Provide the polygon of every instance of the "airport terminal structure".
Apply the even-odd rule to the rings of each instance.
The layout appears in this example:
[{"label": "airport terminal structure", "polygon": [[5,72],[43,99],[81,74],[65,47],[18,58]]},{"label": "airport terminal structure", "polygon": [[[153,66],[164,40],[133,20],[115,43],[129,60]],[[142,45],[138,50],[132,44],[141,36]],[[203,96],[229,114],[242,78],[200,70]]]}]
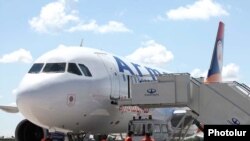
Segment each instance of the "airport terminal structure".
[{"label": "airport terminal structure", "polygon": [[[157,77],[157,81],[151,81],[137,82],[135,78],[131,77],[131,82],[130,97],[125,99],[120,99],[117,101],[118,105],[123,106],[137,106],[145,108],[185,107],[187,112],[182,117],[173,129],[169,135],[170,138],[164,140],[171,140],[173,136],[178,135],[182,135],[183,141],[188,131],[187,131],[192,124],[196,124],[202,131],[203,125],[200,123],[208,125],[210,124],[217,125],[223,124],[226,125],[245,125],[250,124],[250,111],[248,107],[250,107],[250,89],[247,85],[233,81],[235,82],[205,83],[203,78],[195,78],[191,77],[188,73],[180,73],[178,74],[168,74]],[[144,93],[144,95],[136,95],[136,93]],[[180,134],[179,132],[183,132],[185,134]],[[147,122],[143,123],[147,125]],[[156,135],[155,138],[159,138]],[[139,126],[135,124],[134,126]],[[190,116],[192,117],[190,120]],[[160,125],[159,123],[156,124]]]}]

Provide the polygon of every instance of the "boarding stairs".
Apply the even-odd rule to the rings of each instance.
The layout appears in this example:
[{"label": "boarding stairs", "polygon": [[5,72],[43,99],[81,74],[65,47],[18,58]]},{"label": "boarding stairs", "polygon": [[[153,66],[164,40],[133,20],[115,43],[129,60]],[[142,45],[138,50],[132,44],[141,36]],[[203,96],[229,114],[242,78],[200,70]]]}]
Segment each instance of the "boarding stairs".
[{"label": "boarding stairs", "polygon": [[125,98],[120,98],[117,102],[119,106],[138,106],[144,108],[156,108],[179,107],[188,107],[192,112],[195,116],[195,119],[205,124],[250,124],[250,88],[246,85],[235,81],[231,82],[211,83],[204,83],[203,78],[195,78],[191,77],[189,73],[173,73],[171,74],[166,74],[157,76],[156,80],[150,80],[146,81],[142,77],[134,76],[130,76],[129,91],[129,97]]}]

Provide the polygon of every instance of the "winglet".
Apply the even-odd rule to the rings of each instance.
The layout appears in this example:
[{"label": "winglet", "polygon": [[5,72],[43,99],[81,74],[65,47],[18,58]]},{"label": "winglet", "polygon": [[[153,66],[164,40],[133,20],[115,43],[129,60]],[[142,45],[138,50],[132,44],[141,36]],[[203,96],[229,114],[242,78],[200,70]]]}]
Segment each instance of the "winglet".
[{"label": "winglet", "polygon": [[207,79],[205,81],[206,83],[217,82],[221,82],[222,80],[222,73],[223,61],[223,57],[224,39],[224,23],[220,21],[217,33],[217,35],[214,47],[211,63],[207,76]]}]

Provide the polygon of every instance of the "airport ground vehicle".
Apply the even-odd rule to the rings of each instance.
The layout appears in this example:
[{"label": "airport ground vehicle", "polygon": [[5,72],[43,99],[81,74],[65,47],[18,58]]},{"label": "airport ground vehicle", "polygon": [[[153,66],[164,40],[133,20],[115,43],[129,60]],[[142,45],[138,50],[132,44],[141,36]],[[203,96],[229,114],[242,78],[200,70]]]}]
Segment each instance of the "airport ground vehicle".
[{"label": "airport ground vehicle", "polygon": [[152,119],[134,119],[130,121],[128,125],[128,130],[133,132],[134,133],[133,140],[136,141],[142,141],[140,140],[144,137],[145,133],[150,133],[152,137],[153,138],[158,141],[166,141],[168,138],[168,129],[167,124],[166,122],[162,120]]}]

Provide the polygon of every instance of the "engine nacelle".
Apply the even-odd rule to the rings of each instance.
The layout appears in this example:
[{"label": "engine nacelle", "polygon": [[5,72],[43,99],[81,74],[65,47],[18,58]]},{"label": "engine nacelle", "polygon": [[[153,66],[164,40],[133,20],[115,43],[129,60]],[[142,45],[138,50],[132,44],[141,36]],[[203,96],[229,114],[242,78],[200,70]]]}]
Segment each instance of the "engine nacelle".
[{"label": "engine nacelle", "polygon": [[15,132],[15,140],[18,141],[41,141],[41,140],[46,134],[46,130],[45,130],[42,128],[36,125],[25,119],[26,120],[21,121],[17,126]]}]

